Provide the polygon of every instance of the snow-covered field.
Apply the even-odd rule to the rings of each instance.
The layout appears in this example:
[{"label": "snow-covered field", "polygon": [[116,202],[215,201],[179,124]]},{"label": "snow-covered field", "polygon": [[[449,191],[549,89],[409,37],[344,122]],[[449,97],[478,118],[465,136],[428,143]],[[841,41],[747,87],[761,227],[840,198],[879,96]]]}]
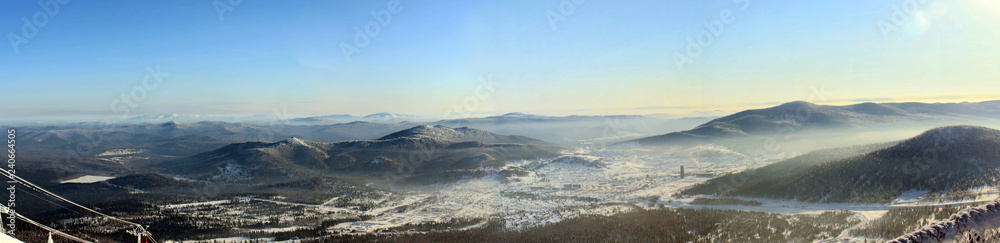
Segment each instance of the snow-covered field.
[{"label": "snow-covered field", "polygon": [[[434,185],[436,190],[407,194],[403,200],[370,211],[378,216],[367,221],[345,223],[335,226],[334,230],[342,232],[373,232],[406,224],[417,224],[431,222],[445,222],[453,218],[501,218],[509,229],[521,229],[553,223],[586,214],[609,215],[655,204],[676,205],[667,202],[669,196],[688,186],[703,182],[715,175],[761,166],[791,157],[796,154],[745,155],[716,146],[703,146],[690,149],[658,152],[626,150],[614,151],[594,151],[578,150],[557,158],[516,162],[501,168],[493,168],[490,176],[468,179],[452,183]],[[680,166],[684,166],[686,177],[680,178]],[[406,210],[393,210],[405,206]]]},{"label": "snow-covered field", "polygon": [[123,148],[125,149],[116,149],[108,150],[97,155],[98,157],[107,156],[120,156],[138,154],[146,152],[145,150],[141,149]]},{"label": "snow-covered field", "polygon": [[[729,209],[788,214],[818,214],[828,211],[848,210],[857,213],[856,217],[866,222],[880,218],[891,208],[907,208],[927,206],[972,205],[999,199],[996,188],[980,188],[976,197],[958,201],[947,201],[929,197],[926,191],[908,191],[889,204],[833,203],[811,203],[753,198],[741,198],[761,202],[761,206],[721,205],[710,206],[693,204],[694,197],[677,198],[671,196],[684,188],[707,180],[718,175],[762,166],[798,155],[790,153],[748,155],[717,146],[701,146],[689,149],[657,152],[637,150],[599,151],[577,150],[556,158],[518,161],[499,168],[489,168],[487,176],[433,185],[433,189],[398,193],[389,200],[377,202],[375,207],[363,211],[353,208],[339,208],[331,205],[340,198],[331,198],[328,203],[316,205],[284,202],[279,199],[271,199],[242,197],[227,200],[168,205],[162,208],[189,214],[222,214],[243,218],[255,214],[246,210],[255,204],[277,206],[303,213],[295,215],[281,215],[277,218],[282,227],[248,230],[270,232],[283,232],[303,229],[295,224],[302,219],[330,215],[345,217],[352,215],[369,215],[364,220],[339,223],[327,229],[340,234],[361,234],[382,232],[399,226],[451,222],[456,219],[481,221],[459,226],[452,230],[485,225],[485,219],[501,219],[507,229],[517,230],[544,225],[583,215],[610,215],[640,208],[655,208],[660,207]],[[270,223],[263,214],[246,218]],[[684,166],[685,176],[681,177],[680,167]],[[865,239],[837,238],[848,241]]]},{"label": "snow-covered field", "polygon": [[116,178],[117,177],[99,176],[90,175],[86,175],[80,177],[68,180],[63,181],[60,183],[92,183],[97,182],[104,181]]},{"label": "snow-covered field", "polygon": [[147,153],[149,151],[142,149],[124,148],[122,149],[113,149],[105,151],[97,155],[96,158],[103,161],[116,164],[127,165],[133,161],[150,159]]}]

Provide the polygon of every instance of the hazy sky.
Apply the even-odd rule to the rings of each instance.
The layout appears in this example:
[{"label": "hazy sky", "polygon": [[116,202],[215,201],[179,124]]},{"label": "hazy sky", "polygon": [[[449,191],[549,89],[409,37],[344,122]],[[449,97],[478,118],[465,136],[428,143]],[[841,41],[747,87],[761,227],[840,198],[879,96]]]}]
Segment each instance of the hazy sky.
[{"label": "hazy sky", "polygon": [[[982,100],[1000,98],[1000,3],[993,0],[945,1],[871,1],[609,1],[585,0],[479,1],[257,1],[71,1],[64,4],[55,0],[44,6],[35,1],[0,1],[0,26],[10,45],[0,45],[0,118],[165,113],[200,114],[268,114],[278,109],[291,114],[313,115],[394,112],[438,117],[447,112],[494,114],[516,111],[551,115],[681,113],[701,110],[738,109],[795,100],[832,104],[864,100],[893,101]],[[490,79],[495,84],[483,85],[482,79]]]}]

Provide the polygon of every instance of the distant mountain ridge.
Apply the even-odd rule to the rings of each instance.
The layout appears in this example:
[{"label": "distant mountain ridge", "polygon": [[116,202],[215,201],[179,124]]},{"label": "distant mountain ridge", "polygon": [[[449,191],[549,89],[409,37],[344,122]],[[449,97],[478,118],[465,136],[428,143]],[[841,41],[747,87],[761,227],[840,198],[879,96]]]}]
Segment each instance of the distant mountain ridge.
[{"label": "distant mountain ridge", "polygon": [[749,136],[775,134],[783,131],[822,128],[846,128],[906,121],[949,120],[959,120],[970,117],[981,117],[995,118],[1000,117],[1000,101],[989,101],[974,103],[965,102],[961,103],[873,103],[869,102],[851,105],[839,106],[819,105],[803,101],[795,101],[768,108],[746,110],[731,115],[715,119],[689,130],[664,134],[621,142],[620,144],[659,145],[681,144],[689,142],[707,141],[722,138],[737,138]]},{"label": "distant mountain ridge", "polygon": [[485,143],[504,143],[527,144],[547,144],[546,142],[536,139],[523,136],[507,135],[498,134],[483,130],[466,127],[455,128],[451,128],[441,125],[432,126],[428,125],[422,125],[387,135],[375,140],[385,140],[403,137],[425,137],[441,139],[453,141],[475,141]]},{"label": "distant mountain ridge", "polygon": [[487,166],[498,166],[512,160],[531,159],[556,156],[560,149],[535,139],[520,136],[502,135],[475,129],[423,125],[404,130],[373,140],[360,140],[326,143],[314,142],[293,138],[275,142],[250,142],[230,144],[219,149],[178,160],[165,162],[159,165],[168,172],[183,175],[189,178],[212,180],[239,181],[254,178],[289,178],[313,176],[330,173],[365,174],[407,173],[412,174],[424,174],[459,169],[469,169]]},{"label": "distant mountain ridge", "polygon": [[[712,179],[705,183],[686,189],[682,194],[711,194],[733,196],[743,196],[830,202],[888,202],[908,190],[925,190],[934,193],[955,193],[975,187],[997,182],[997,173],[1000,169],[1000,130],[975,126],[949,126],[929,130],[921,134],[886,147],[850,157],[827,160],[820,158],[795,158],[755,169]],[[732,181],[744,181],[734,186]]]},{"label": "distant mountain ridge", "polygon": [[367,120],[386,121],[409,120],[418,118],[417,116],[405,114],[395,113],[381,112],[383,113],[377,113],[364,116],[363,118]]},{"label": "distant mountain ridge", "polygon": [[149,121],[168,120],[166,121],[172,120],[176,120],[197,119],[202,117],[199,115],[195,115],[173,114],[148,114],[146,115],[142,115],[134,116],[127,119],[132,120]]},{"label": "distant mountain ridge", "polygon": [[417,116],[405,114],[383,112],[381,113],[376,113],[363,116],[355,116],[347,114],[338,114],[318,116],[301,117],[288,119],[290,122],[300,124],[329,124],[346,123],[358,121],[373,122],[399,122],[408,121],[412,122],[421,119]]},{"label": "distant mountain ridge", "polygon": [[535,123],[550,122],[586,121],[609,119],[650,119],[649,117],[638,115],[617,115],[595,116],[569,115],[571,116],[550,116],[533,114],[529,114],[518,112],[513,112],[502,115],[477,118],[468,118],[446,119],[438,121],[437,123],[453,125],[460,124],[488,123],[497,124],[521,122]]}]

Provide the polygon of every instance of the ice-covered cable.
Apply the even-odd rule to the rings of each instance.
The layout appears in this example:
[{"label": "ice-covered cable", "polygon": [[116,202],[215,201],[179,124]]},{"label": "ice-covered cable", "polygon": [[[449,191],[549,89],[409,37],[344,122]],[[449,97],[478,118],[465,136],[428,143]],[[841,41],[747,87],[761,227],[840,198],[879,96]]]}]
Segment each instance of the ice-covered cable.
[{"label": "ice-covered cable", "polygon": [[974,233],[983,236],[986,230],[994,230],[1000,228],[1000,201],[995,201],[988,204],[965,209],[951,216],[948,220],[931,224],[923,227],[919,230],[899,237],[889,242],[894,243],[927,242],[954,242],[958,239],[962,238],[967,233]]}]

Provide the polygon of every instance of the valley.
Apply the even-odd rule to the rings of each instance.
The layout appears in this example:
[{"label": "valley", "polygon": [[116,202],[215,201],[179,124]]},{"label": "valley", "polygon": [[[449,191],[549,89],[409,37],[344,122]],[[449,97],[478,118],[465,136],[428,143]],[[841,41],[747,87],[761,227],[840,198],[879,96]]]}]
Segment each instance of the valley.
[{"label": "valley", "polygon": [[[705,136],[703,140],[681,139],[674,144],[638,144],[628,141],[650,133],[609,133],[600,127],[613,118],[647,122],[649,117],[544,117],[510,113],[500,117],[469,119],[422,124],[357,123],[326,125],[300,125],[282,129],[290,138],[274,141],[241,141],[242,134],[277,131],[249,123],[169,123],[109,126],[94,130],[68,127],[26,128],[25,176],[53,192],[126,220],[150,226],[149,232],[167,242],[256,240],[261,241],[366,241],[397,237],[464,237],[473,232],[509,240],[554,229],[578,232],[563,225],[634,224],[637,228],[653,227],[637,213],[660,215],[688,231],[669,233],[695,241],[750,239],[760,240],[861,242],[893,238],[968,207],[987,204],[1000,198],[996,177],[1000,162],[1000,131],[982,126],[937,126],[942,120],[915,123],[904,113],[897,119],[868,120],[876,126],[910,126],[907,137],[901,129],[883,130],[884,135],[872,134],[862,126],[800,129],[792,138],[770,123],[740,123],[740,130],[756,132],[736,136]],[[60,230],[115,242],[117,224],[34,196],[19,210],[44,222],[55,222]],[[39,155],[93,134],[101,134],[107,143],[83,157],[66,161]],[[544,127],[573,126],[549,131],[573,143],[553,143],[523,135],[506,135],[495,131],[538,126]],[[770,222],[773,236],[753,236],[750,231],[761,230],[722,216],[729,214]],[[338,140],[324,132],[353,131],[364,127],[369,138]],[[803,127],[817,126],[816,121],[752,115],[760,119],[771,119]],[[991,112],[984,112],[980,118],[963,118],[956,122],[992,125]],[[575,140],[570,134],[582,126],[601,133]],[[779,114],[789,106],[810,107],[814,105],[793,102],[776,108]],[[483,129],[447,126],[442,124],[479,124]],[[858,140],[822,143],[840,135]],[[832,108],[816,108],[817,118],[826,112],[842,113]],[[664,237],[648,231],[641,236],[619,235],[623,237]],[[884,219],[903,217],[910,221],[887,223]],[[696,127],[716,126],[725,117]],[[899,137],[888,141],[862,137]],[[299,137],[328,137],[320,142]],[[706,229],[702,222],[717,222]],[[549,232],[547,238],[563,234]]]}]

